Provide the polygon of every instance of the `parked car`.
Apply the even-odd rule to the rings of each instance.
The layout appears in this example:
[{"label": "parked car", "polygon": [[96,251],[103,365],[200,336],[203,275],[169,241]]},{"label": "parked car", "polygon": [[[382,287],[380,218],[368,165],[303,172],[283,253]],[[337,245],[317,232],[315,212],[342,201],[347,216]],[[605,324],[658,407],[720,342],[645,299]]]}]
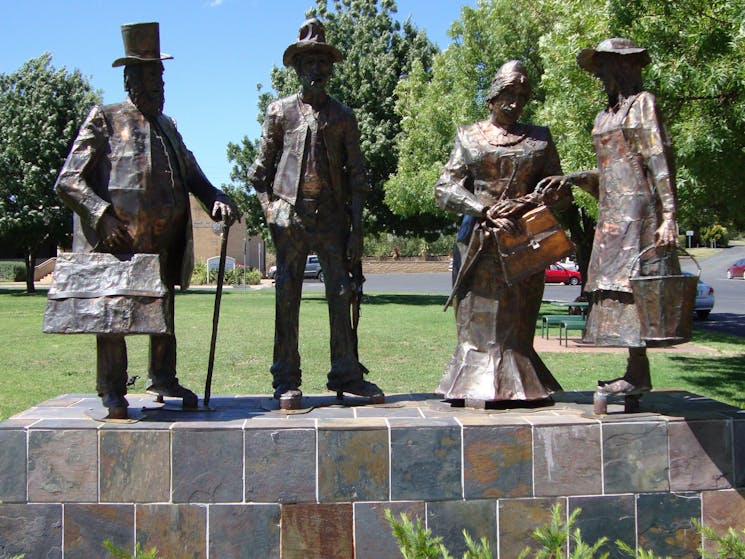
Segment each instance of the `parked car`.
[{"label": "parked car", "polygon": [[561,265],[557,264],[552,264],[545,269],[545,283],[560,283],[572,285],[579,285],[582,280],[581,274],[577,271],[568,269]]},{"label": "parked car", "polygon": [[[324,281],[324,275],[317,255],[308,255],[307,258],[304,273],[304,278],[316,278],[322,282]],[[275,266],[271,266],[267,274],[267,278],[274,279],[276,274],[276,264]]]},{"label": "parked car", "polygon": [[728,267],[727,272],[727,279],[741,278],[745,279],[745,259],[740,259]]},{"label": "parked car", "polygon": [[317,255],[308,255],[304,272],[304,278],[316,278],[323,283],[324,279],[324,275]]},{"label": "parked car", "polygon": [[[699,279],[697,290],[696,299],[694,305],[694,315],[700,320],[705,320],[709,315],[714,306],[715,298],[713,287]],[[683,274],[690,276],[695,275],[688,272],[683,272]]]}]

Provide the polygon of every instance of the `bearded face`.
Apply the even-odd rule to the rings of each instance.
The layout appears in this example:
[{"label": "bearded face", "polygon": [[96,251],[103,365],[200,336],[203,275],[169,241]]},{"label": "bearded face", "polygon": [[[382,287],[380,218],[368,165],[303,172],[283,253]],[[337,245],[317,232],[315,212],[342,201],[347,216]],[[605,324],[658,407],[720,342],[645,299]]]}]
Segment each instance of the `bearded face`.
[{"label": "bearded face", "polygon": [[146,117],[156,117],[162,113],[164,104],[163,66],[161,62],[150,62],[134,65],[127,65],[124,71],[125,87],[131,100]]}]

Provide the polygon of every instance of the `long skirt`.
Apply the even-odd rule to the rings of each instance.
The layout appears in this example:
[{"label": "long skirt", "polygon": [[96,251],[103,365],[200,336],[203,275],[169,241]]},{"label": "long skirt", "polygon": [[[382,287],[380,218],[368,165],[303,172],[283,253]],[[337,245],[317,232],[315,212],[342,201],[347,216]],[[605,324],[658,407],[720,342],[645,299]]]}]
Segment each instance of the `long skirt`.
[{"label": "long skirt", "polygon": [[444,372],[436,392],[449,400],[470,399],[489,401],[526,401],[546,399],[554,392],[562,389],[533,348],[533,340],[544,287],[544,275],[542,271],[510,286],[501,281],[502,274],[498,255],[492,250],[481,255],[469,273],[467,280],[456,295],[456,317],[458,341],[453,355]]}]

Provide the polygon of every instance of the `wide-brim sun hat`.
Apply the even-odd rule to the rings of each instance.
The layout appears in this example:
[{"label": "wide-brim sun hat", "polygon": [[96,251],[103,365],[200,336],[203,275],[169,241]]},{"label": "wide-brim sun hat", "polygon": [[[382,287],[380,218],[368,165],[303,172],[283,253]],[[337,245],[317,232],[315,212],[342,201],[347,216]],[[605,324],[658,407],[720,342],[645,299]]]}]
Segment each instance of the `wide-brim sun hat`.
[{"label": "wide-brim sun hat", "polygon": [[650,58],[646,49],[635,45],[631,40],[624,38],[612,38],[602,41],[596,49],[589,48],[583,49],[577,57],[577,64],[584,70],[593,73],[597,73],[599,56],[603,56],[609,54],[632,58],[636,60],[640,66],[647,66],[650,62]]},{"label": "wide-brim sun hat", "polygon": [[174,58],[170,55],[160,52],[159,26],[159,22],[141,23],[125,24],[121,26],[122,39],[124,44],[125,56],[117,59],[112,63],[112,67],[153,62],[158,62]]},{"label": "wide-brim sun hat", "polygon": [[334,63],[342,61],[343,57],[342,53],[336,48],[326,42],[325,35],[325,29],[321,21],[316,18],[312,18],[305,21],[300,28],[297,41],[286,49],[283,55],[283,64],[287,67],[292,66],[297,55],[302,53],[313,52],[323,53],[328,55]]}]

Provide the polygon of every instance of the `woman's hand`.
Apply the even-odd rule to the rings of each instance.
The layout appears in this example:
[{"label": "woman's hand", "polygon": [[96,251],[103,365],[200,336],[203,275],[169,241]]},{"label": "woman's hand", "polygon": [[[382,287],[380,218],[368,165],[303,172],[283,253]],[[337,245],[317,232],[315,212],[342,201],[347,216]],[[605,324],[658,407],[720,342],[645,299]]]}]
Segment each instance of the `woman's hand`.
[{"label": "woman's hand", "polygon": [[660,247],[663,246],[677,246],[678,242],[677,227],[674,219],[665,219],[655,233],[656,246]]}]

